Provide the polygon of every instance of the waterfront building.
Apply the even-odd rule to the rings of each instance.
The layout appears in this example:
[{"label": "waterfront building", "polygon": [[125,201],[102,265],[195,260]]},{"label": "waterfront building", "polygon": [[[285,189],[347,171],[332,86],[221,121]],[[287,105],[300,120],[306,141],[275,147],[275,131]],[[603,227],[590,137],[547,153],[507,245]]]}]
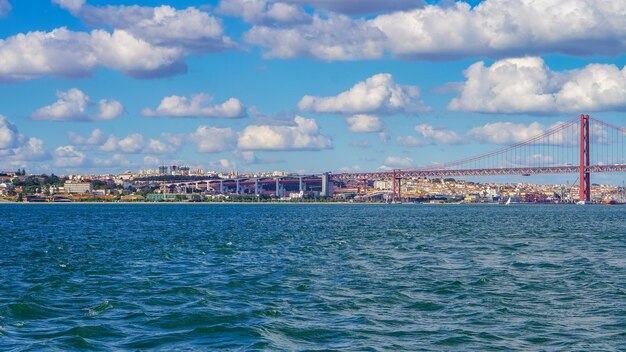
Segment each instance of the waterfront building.
[{"label": "waterfront building", "polygon": [[93,191],[92,184],[89,182],[65,182],[64,187],[65,191],[68,193],[73,194],[71,193],[78,194],[90,193]]}]

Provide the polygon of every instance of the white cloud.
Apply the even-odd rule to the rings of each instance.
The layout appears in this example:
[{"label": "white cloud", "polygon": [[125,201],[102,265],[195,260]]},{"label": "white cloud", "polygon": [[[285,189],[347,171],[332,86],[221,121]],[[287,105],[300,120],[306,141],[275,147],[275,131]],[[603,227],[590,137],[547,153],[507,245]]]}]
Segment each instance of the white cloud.
[{"label": "white cloud", "polygon": [[80,9],[85,3],[85,0],[52,0],[52,2],[58,4],[58,5],[71,11],[76,11]]},{"label": "white cloud", "polygon": [[626,109],[626,69],[620,69],[614,65],[606,64],[591,64],[581,69],[557,72],[550,70],[540,57],[526,57],[500,60],[487,67],[482,61],[471,65],[465,72],[466,80],[458,97],[450,102],[449,109],[455,110],[490,113],[528,113],[547,114],[592,111],[622,111]]},{"label": "white cloud", "polygon": [[0,149],[8,149],[16,147],[17,145],[19,135],[17,127],[12,123],[4,116],[0,115]]},{"label": "white cloud", "polygon": [[107,138],[103,131],[99,129],[94,129],[90,134],[90,135],[85,137],[73,132],[68,132],[67,134],[70,141],[74,145],[100,145],[104,143],[107,139]]},{"label": "white cloud", "polygon": [[391,140],[391,135],[388,131],[384,130],[378,133],[378,138],[381,143],[386,144]]},{"label": "white cloud", "polygon": [[385,170],[389,170],[395,168],[409,168],[413,166],[414,162],[412,158],[408,157],[389,156],[384,160],[384,165],[380,167],[380,169]]},{"label": "white cloud", "polygon": [[245,150],[319,150],[332,148],[332,140],[328,137],[322,134],[315,120],[305,118],[297,115],[294,119],[295,126],[265,125],[251,125],[246,127],[240,135],[237,144],[240,149]]},{"label": "white cloud", "polygon": [[408,147],[414,147],[427,145],[430,144],[426,141],[413,136],[397,136],[396,139],[396,143],[401,146]]},{"label": "white cloud", "polygon": [[44,160],[50,158],[44,147],[44,143],[41,139],[30,137],[30,138],[20,134],[16,126],[5,117],[0,114],[0,160],[11,162],[38,161]]},{"label": "white cloud", "polygon": [[130,6],[110,6],[100,7],[75,3],[70,1],[59,1],[67,4],[60,4],[88,24],[95,26],[108,26],[128,33],[134,37],[155,46],[176,48],[188,54],[199,54],[220,51],[234,46],[233,41],[223,35],[223,27],[219,19],[205,12],[193,7],[179,10],[167,5],[152,7],[134,5]]},{"label": "white cloud", "polygon": [[120,139],[117,143],[119,150],[125,153],[137,153],[141,151],[144,145],[144,140],[143,136],[137,133],[134,133],[124,138]]},{"label": "white cloud", "polygon": [[96,30],[91,32],[91,46],[98,63],[103,66],[118,70],[130,76],[138,78],[149,78],[165,76],[186,71],[184,61],[184,53],[182,49],[178,47],[156,46],[134,36],[130,33],[124,30],[114,30],[112,34],[101,30]]},{"label": "white cloud", "polygon": [[267,58],[281,58],[310,57],[329,61],[336,60],[350,60],[379,58],[383,55],[385,35],[366,21],[361,19],[356,20],[343,15],[329,14],[328,18],[321,18],[318,14],[312,17],[310,24],[306,24],[288,27],[255,26],[248,31],[244,33],[244,40],[248,43],[270,49],[262,55]]},{"label": "white cloud", "polygon": [[97,114],[91,117],[94,119],[99,120],[108,120],[113,119],[117,117],[123,113],[124,109],[123,105],[119,101],[115,100],[111,100],[101,99],[98,103],[99,110]]},{"label": "white cloud", "polygon": [[161,160],[153,156],[144,156],[143,160],[143,164],[147,166],[157,166],[161,165]]},{"label": "white cloud", "polygon": [[54,165],[58,167],[77,167],[83,165],[86,159],[85,153],[79,151],[74,148],[74,146],[68,145],[58,147],[54,152]]},{"label": "white cloud", "polygon": [[127,156],[119,154],[114,154],[106,158],[95,158],[92,163],[97,167],[101,168],[104,167],[120,167],[129,168],[136,165],[130,160],[129,160]]},{"label": "white cloud", "polygon": [[424,6],[424,0],[370,0],[366,1],[360,0],[343,0],[339,1],[317,0],[285,0],[285,2],[310,5],[316,8],[323,9],[335,12],[353,15],[358,14],[365,14],[405,10]]},{"label": "white cloud", "polygon": [[142,111],[142,115],[147,116],[160,116],[183,117],[203,117],[226,118],[235,118],[244,117],[246,113],[244,105],[237,98],[231,98],[221,104],[215,105],[212,104],[213,98],[209,95],[202,93],[192,95],[191,98],[175,95],[164,97],[155,111],[146,107]]},{"label": "white cloud", "polygon": [[156,139],[150,139],[145,146],[144,150],[143,151],[144,153],[157,154],[169,154],[175,152],[177,148],[173,146]]},{"label": "white cloud", "polygon": [[244,162],[248,164],[260,163],[259,162],[259,160],[254,151],[242,151],[240,152],[236,152],[237,157]]},{"label": "white cloud", "polygon": [[9,1],[7,0],[0,0],[0,18],[3,18],[7,16],[11,12],[12,8],[12,7]]},{"label": "white cloud", "polygon": [[[473,7],[465,2],[446,2],[405,11],[398,11],[377,16],[370,19],[355,19],[345,16],[329,15],[327,19],[314,16],[312,24],[298,25],[287,28],[263,26],[255,26],[243,36],[248,42],[268,49],[265,56],[282,58],[301,57],[312,57],[325,60],[345,60],[382,58],[386,52],[396,57],[431,60],[481,56],[499,57],[524,54],[557,53],[582,56],[589,55],[617,55],[626,51],[626,3],[619,0],[598,1],[594,0],[485,0]],[[344,1],[328,1],[328,6],[346,6]],[[348,8],[354,8],[354,4],[347,4]]]},{"label": "white cloud", "polygon": [[36,120],[73,121],[102,120],[109,120],[117,117],[122,113],[124,109],[121,103],[115,100],[100,100],[97,111],[90,113],[87,111],[90,106],[91,98],[79,89],[73,88],[65,92],[61,91],[57,91],[56,95],[58,99],[55,103],[41,108],[35,111],[30,117]]},{"label": "white cloud", "polygon": [[45,150],[44,143],[41,139],[32,137],[28,138],[23,137],[24,142],[20,144],[17,148],[13,149],[13,155],[11,159],[15,161],[41,161],[49,159],[50,157],[49,153]]},{"label": "white cloud", "polygon": [[[533,144],[568,146],[571,147],[579,145],[579,123],[567,124],[561,121],[553,124],[549,126],[545,126],[538,122],[533,122],[527,125],[519,123],[507,122],[500,122],[488,123],[482,126],[474,127],[467,132],[468,137],[480,142],[488,143],[509,145],[527,141],[543,135],[548,134],[547,136],[534,140]],[[608,143],[613,137],[607,131],[607,130],[596,124],[590,126],[591,139],[597,143]]]},{"label": "white cloud", "polygon": [[394,80],[391,74],[383,73],[373,76],[356,84],[350,89],[335,96],[328,97],[304,96],[298,104],[298,109],[303,110],[330,113],[371,113],[388,114],[392,113],[424,111],[429,109],[419,100],[420,92],[419,88],[415,86],[406,86],[398,85]]},{"label": "white cloud", "polygon": [[265,0],[222,0],[216,10],[220,14],[242,17],[244,21],[248,23],[269,25],[302,23],[309,22],[310,18],[303,10],[296,6],[282,2],[272,2]]},{"label": "white cloud", "polygon": [[233,161],[226,159],[220,159],[216,162],[214,162],[210,163],[210,166],[214,168],[218,168],[222,170],[230,171],[234,171],[237,169],[237,165]]},{"label": "white cloud", "polygon": [[101,29],[96,29],[90,32],[74,32],[63,27],[47,32],[36,31],[18,34],[0,41],[0,81],[16,81],[32,79],[48,75],[52,76],[73,78],[91,75],[96,68],[103,67],[118,70],[127,75],[138,78],[148,78],[168,76],[186,71],[185,57],[189,55],[200,55],[224,50],[235,46],[231,39],[223,35],[223,30],[220,20],[204,12],[192,7],[180,11],[168,6],[151,7],[129,6],[116,6],[96,7],[84,4],[84,1],[54,0],[90,25],[112,27],[111,33]]},{"label": "white cloud", "polygon": [[349,126],[349,132],[360,133],[380,132],[384,129],[384,125],[382,121],[377,116],[364,114],[358,114],[345,118]]},{"label": "white cloud", "polygon": [[416,126],[415,127],[415,131],[419,133],[424,137],[430,139],[438,144],[458,144],[463,142],[463,138],[457,133],[453,131],[447,129],[441,128],[436,128],[432,126],[425,124],[421,124]]},{"label": "white cloud", "polygon": [[538,122],[534,122],[528,125],[509,122],[497,122],[493,123],[488,123],[482,126],[471,128],[466,135],[476,140],[483,142],[498,144],[511,144],[521,142],[542,134],[546,130],[544,126]]},{"label": "white cloud", "polygon": [[135,133],[119,138],[113,135],[107,135],[99,129],[95,129],[88,136],[84,136],[71,132],[67,133],[69,140],[73,145],[92,146],[97,146],[98,151],[104,153],[131,154],[143,153],[144,154],[171,154],[179,150],[184,143],[183,136],[164,133],[162,135],[165,140],[151,139],[146,140],[142,134]]},{"label": "white cloud", "polygon": [[149,149],[145,149],[146,145],[144,138],[141,134],[137,133],[133,133],[123,138],[118,138],[114,136],[109,136],[107,140],[98,148],[99,151],[104,152],[116,152],[126,154],[132,154],[144,152],[149,153],[154,153],[154,150]]},{"label": "white cloud", "polygon": [[179,148],[185,143],[186,139],[186,135],[184,134],[173,134],[165,132],[166,133],[162,133],[162,137],[169,143],[173,146],[177,148]]},{"label": "white cloud", "polygon": [[65,28],[59,28],[49,32],[36,31],[16,35],[0,41],[0,81],[16,81],[32,79],[48,75],[72,78],[88,76],[98,67],[105,67],[118,70],[127,75],[140,78],[146,78],[164,76],[181,72],[186,69],[184,62],[184,52],[181,48],[153,45],[135,37],[125,30],[115,30],[111,33],[101,30],[95,30],[89,33],[69,31]]},{"label": "white cloud", "polygon": [[191,133],[189,137],[190,141],[196,144],[197,151],[203,153],[215,153],[227,151],[234,149],[236,143],[237,137],[236,133],[230,128],[222,128],[202,125],[197,128],[195,132]]}]

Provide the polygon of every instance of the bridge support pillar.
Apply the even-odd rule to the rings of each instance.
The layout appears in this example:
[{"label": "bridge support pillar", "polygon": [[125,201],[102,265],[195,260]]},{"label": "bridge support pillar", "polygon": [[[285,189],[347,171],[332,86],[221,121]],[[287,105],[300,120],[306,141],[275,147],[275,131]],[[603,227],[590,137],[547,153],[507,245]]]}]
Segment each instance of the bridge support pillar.
[{"label": "bridge support pillar", "polygon": [[255,195],[259,195],[260,191],[259,193],[259,182],[258,178],[255,178],[254,183],[255,181],[254,188],[254,193]]},{"label": "bridge support pillar", "polygon": [[236,186],[235,193],[238,194],[240,193],[240,180],[238,179],[236,179]]},{"label": "bridge support pillar", "polygon": [[580,114],[580,155],[579,178],[579,201],[591,201],[591,184],[589,168],[590,164],[590,152],[589,147],[590,143],[589,124],[589,115]]},{"label": "bridge support pillar", "polygon": [[299,192],[302,192],[303,190],[303,178],[301,175],[299,178]]},{"label": "bridge support pillar", "polygon": [[326,172],[321,175],[322,179],[322,185],[321,196],[324,197],[332,197],[333,193],[333,186],[331,181],[330,180],[330,173]]},{"label": "bridge support pillar", "polygon": [[401,170],[397,169],[393,169],[392,180],[392,202],[400,202],[401,200],[401,183],[402,179],[400,175]]},{"label": "bridge support pillar", "polygon": [[275,180],[275,186],[276,190],[275,191],[275,195],[276,197],[280,197],[280,178],[277,177]]},{"label": "bridge support pillar", "polygon": [[219,183],[219,190],[220,194],[223,194],[224,192],[224,184],[223,180],[220,180]]}]

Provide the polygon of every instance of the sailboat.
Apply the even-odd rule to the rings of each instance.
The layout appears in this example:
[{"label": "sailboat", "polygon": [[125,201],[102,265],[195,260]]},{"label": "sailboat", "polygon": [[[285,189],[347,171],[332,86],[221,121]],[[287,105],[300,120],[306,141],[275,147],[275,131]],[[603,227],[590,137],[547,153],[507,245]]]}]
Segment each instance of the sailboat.
[{"label": "sailboat", "polygon": [[506,200],[508,201],[504,204],[506,205],[510,205],[511,203],[511,197],[510,197]]}]

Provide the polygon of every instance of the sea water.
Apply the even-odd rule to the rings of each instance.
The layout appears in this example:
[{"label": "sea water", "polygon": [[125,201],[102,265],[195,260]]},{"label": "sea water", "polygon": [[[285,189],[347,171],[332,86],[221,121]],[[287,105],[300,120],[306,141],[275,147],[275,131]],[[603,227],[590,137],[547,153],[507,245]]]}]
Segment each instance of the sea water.
[{"label": "sea water", "polygon": [[326,205],[128,204],[0,204],[0,350],[20,351],[51,350],[285,350],[433,351],[448,350],[505,351],[514,350],[626,350],[626,206],[510,205],[376,205],[330,204]]}]

